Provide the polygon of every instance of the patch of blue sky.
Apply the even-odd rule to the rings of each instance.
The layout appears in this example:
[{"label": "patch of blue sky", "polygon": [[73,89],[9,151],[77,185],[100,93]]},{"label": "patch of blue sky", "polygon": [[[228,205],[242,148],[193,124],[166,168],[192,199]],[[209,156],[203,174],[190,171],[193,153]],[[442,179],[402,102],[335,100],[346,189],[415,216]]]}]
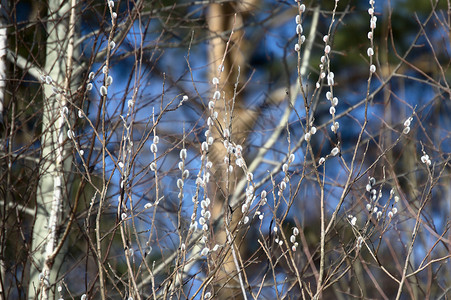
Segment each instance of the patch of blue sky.
[{"label": "patch of blue sky", "polygon": [[[187,274],[186,278],[190,278],[191,279],[184,283],[185,289],[184,287],[184,291],[188,298],[197,300],[198,299],[203,299],[202,295],[205,290],[205,294],[210,291],[213,295],[214,291],[210,290],[209,286],[205,286],[200,292],[199,289],[203,284],[206,276],[205,274],[206,264],[205,260],[200,260],[199,262],[188,265],[191,267],[188,269],[184,269]],[[194,257],[200,254],[191,252],[190,254]]]}]

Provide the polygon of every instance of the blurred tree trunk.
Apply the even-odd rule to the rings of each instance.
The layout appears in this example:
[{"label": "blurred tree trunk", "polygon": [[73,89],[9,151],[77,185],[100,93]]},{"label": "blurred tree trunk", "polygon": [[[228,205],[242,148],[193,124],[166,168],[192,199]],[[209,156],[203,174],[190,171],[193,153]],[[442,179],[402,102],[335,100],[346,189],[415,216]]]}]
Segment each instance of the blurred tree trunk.
[{"label": "blurred tree trunk", "polygon": [[[6,66],[7,44],[7,30],[6,28],[7,22],[6,18],[7,4],[5,0],[1,0],[0,3],[0,122],[3,122],[3,113],[5,100],[6,82],[7,78],[6,74],[7,70]],[[4,295],[5,291],[4,290],[5,268],[6,264],[2,255],[0,259],[0,295]],[[0,245],[4,245],[4,240],[6,240],[6,226],[2,223],[7,221],[2,220]],[[7,182],[9,187],[10,180],[9,171],[8,173]],[[10,165],[10,159],[8,159],[8,168]]]},{"label": "blurred tree trunk", "polygon": [[7,8],[7,4],[5,0],[1,0],[0,3],[0,119],[3,113],[5,98],[6,80],[7,80],[6,75],[7,67],[6,69],[7,43],[7,27],[6,29],[7,23],[6,16]]},{"label": "blurred tree trunk", "polygon": [[62,256],[57,254],[63,252],[58,246],[61,242],[60,233],[64,231],[62,221],[68,214],[68,206],[70,186],[70,172],[72,161],[71,142],[67,135],[67,121],[71,121],[70,110],[66,109],[71,92],[79,79],[72,78],[72,61],[78,54],[74,47],[75,31],[75,1],[49,0],[48,5],[47,38],[45,46],[46,56],[44,71],[47,79],[44,85],[41,147],[40,178],[37,189],[36,206],[36,216],[33,229],[31,254],[32,260],[30,272],[29,299],[37,298],[42,299],[54,298],[58,270],[61,270]]},{"label": "blurred tree trunk", "polygon": [[[209,188],[213,199],[212,216],[214,220],[224,212],[226,217],[231,219],[228,229],[236,238],[234,242],[235,248],[242,252],[244,246],[239,249],[239,245],[243,236],[235,231],[242,214],[240,209],[236,209],[230,217],[227,200],[234,192],[235,187],[244,174],[242,169],[235,165],[234,155],[229,155],[223,143],[224,139],[224,130],[228,129],[230,133],[229,141],[237,145],[243,145],[246,141],[248,135],[254,125],[257,115],[257,111],[246,108],[241,95],[237,94],[246,80],[246,61],[242,51],[246,51],[245,33],[243,27],[245,20],[251,9],[257,5],[258,0],[253,0],[245,4],[237,2],[210,5],[207,16],[208,26],[211,35],[210,46],[208,56],[210,69],[209,74],[210,80],[215,77],[219,79],[218,89],[221,93],[220,99],[216,101],[215,110],[218,114],[217,121],[217,126],[213,126],[212,133],[214,142],[210,149],[209,158],[213,164],[214,179]],[[217,295],[218,299],[243,299],[237,278],[237,268],[233,260],[232,253],[230,249],[223,262],[217,275],[216,290],[220,289]],[[227,245],[227,240],[225,228],[215,233],[216,243],[223,245]],[[229,157],[230,163],[233,167],[233,171],[229,173],[227,169],[229,165],[224,162],[224,157]]]}]

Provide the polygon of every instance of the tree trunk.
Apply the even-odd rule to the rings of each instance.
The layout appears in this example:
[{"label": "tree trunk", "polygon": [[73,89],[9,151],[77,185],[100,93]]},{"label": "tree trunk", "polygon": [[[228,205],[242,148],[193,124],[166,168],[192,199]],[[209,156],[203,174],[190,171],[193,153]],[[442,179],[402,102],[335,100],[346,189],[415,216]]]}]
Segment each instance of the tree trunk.
[{"label": "tree trunk", "polygon": [[[6,74],[7,70],[6,66],[7,44],[7,32],[6,27],[7,23],[4,15],[7,11],[6,6],[7,4],[5,0],[1,0],[0,3],[0,122],[4,121],[3,120],[3,113],[5,100],[6,82],[7,79]],[[4,288],[5,268],[6,264],[1,256],[0,261],[0,294],[3,298],[4,292],[5,294]],[[3,245],[3,240],[6,239],[6,228],[1,229],[2,236],[0,239],[0,244]],[[10,180],[9,171],[8,173],[7,182],[9,187]],[[10,160],[8,157],[8,169],[10,166]],[[2,219],[2,227],[6,227],[4,225]]]},{"label": "tree trunk", "polygon": [[[245,16],[257,1],[252,1],[244,5],[237,2],[210,5],[207,18],[209,30],[212,36],[209,50],[210,80],[215,77],[219,79],[217,90],[221,92],[221,97],[216,102],[214,111],[218,113],[216,126],[211,127],[214,140],[209,153],[209,159],[213,164],[214,179],[209,187],[209,194],[214,199],[212,210],[213,219],[217,218],[224,212],[226,218],[230,218],[230,222],[225,223],[232,237],[237,237],[234,241],[234,249],[240,252],[238,245],[241,241],[243,235],[235,231],[242,216],[240,209],[236,209],[232,215],[228,215],[228,197],[233,194],[237,184],[244,174],[242,169],[235,164],[235,157],[229,154],[223,143],[225,139],[235,146],[244,144],[248,135],[254,125],[258,112],[246,108],[242,100],[242,96],[237,93],[245,80],[245,70],[246,64],[242,52],[245,47],[243,24]],[[230,242],[227,238],[225,227],[215,232],[215,243],[228,246],[224,249],[229,249],[217,275],[217,279],[215,288],[218,292],[217,297],[221,299],[243,299],[242,291],[239,287],[237,268],[230,247]],[[233,166],[232,173],[227,170],[229,165]],[[230,132],[230,137],[224,134],[225,130]],[[229,157],[229,163],[224,162],[225,157]]]},{"label": "tree trunk", "polygon": [[36,216],[33,230],[31,252],[32,260],[30,274],[29,299],[37,298],[46,299],[54,297],[54,286],[57,280],[57,270],[61,269],[62,260],[57,247],[61,242],[59,232],[61,232],[62,220],[68,213],[68,206],[70,186],[70,171],[72,160],[71,141],[67,136],[68,129],[67,124],[71,119],[69,109],[65,108],[68,103],[66,97],[70,97],[72,89],[79,80],[71,79],[72,60],[77,54],[74,48],[75,26],[75,0],[71,3],[58,0],[50,0],[48,4],[48,14],[47,31],[45,72],[46,80],[44,84],[43,109],[41,148],[40,180],[37,188],[36,209]]}]

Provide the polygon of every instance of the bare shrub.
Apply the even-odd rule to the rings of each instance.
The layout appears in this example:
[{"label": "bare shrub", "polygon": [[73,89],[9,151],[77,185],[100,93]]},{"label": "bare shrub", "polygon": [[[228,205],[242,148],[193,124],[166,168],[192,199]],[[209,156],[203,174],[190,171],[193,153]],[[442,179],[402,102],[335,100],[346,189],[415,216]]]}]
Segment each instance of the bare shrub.
[{"label": "bare shrub", "polygon": [[446,298],[451,288],[449,266],[450,250],[449,218],[451,198],[450,153],[449,4],[439,0],[420,4],[377,1],[264,2],[204,1],[184,2],[52,1],[1,1],[0,38],[1,185],[0,294],[3,299],[120,299],[293,299],[365,298],[398,299]]}]

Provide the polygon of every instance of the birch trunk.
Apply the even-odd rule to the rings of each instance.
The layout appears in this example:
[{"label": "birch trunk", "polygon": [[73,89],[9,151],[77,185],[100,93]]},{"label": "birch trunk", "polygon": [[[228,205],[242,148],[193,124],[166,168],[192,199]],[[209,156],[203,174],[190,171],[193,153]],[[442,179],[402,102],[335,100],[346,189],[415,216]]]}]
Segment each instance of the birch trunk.
[{"label": "birch trunk", "polygon": [[[41,151],[40,179],[37,190],[35,223],[33,228],[32,245],[31,253],[32,259],[30,274],[29,299],[49,299],[54,297],[55,285],[57,281],[57,271],[61,266],[62,260],[60,255],[61,249],[56,247],[61,243],[59,234],[62,224],[63,217],[67,216],[70,186],[70,170],[72,162],[71,141],[67,135],[67,123],[71,120],[70,113],[64,113],[68,104],[66,97],[70,97],[70,91],[79,80],[71,78],[72,60],[77,54],[74,48],[75,26],[75,1],[50,0],[48,4],[46,54],[45,70],[47,78],[44,88]],[[55,93],[55,88],[66,93]]]}]

